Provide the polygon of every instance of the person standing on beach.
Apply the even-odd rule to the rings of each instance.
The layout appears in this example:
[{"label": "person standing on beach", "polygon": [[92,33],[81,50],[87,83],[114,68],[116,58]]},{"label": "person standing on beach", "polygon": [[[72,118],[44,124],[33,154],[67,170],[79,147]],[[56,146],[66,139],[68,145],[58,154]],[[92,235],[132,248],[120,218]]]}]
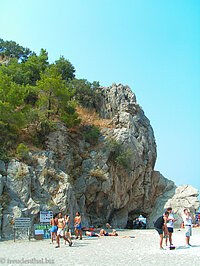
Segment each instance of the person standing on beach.
[{"label": "person standing on beach", "polygon": [[65,241],[67,241],[69,244],[69,246],[72,246],[72,241],[70,241],[65,237],[64,233],[65,221],[63,217],[62,219],[62,213],[59,213],[58,225],[57,236],[56,238],[57,244],[56,248],[59,248],[60,246],[60,237],[63,237]]},{"label": "person standing on beach", "polygon": [[75,230],[73,231],[75,231],[76,239],[78,239],[78,232],[80,236],[80,240],[82,240],[82,236],[81,223],[81,217],[79,212],[76,212],[76,216],[74,220],[74,226]]},{"label": "person standing on beach", "polygon": [[[65,215],[65,226],[64,231],[65,233],[65,237],[68,238],[69,241],[71,241],[71,234],[69,226],[70,222],[70,216],[69,215]],[[65,239],[65,243],[66,245],[66,241]]]},{"label": "person standing on beach", "polygon": [[51,231],[51,241],[50,245],[52,243],[53,245],[53,239],[56,239],[57,233],[57,229],[58,219],[55,218],[57,218],[57,214],[54,214],[53,218],[50,220],[50,225],[52,226]]},{"label": "person standing on beach", "polygon": [[160,237],[160,249],[163,249],[162,245],[163,241],[163,228],[165,231],[167,237],[169,234],[167,227],[167,220],[169,216],[169,213],[166,211],[163,216],[161,216],[155,221],[154,226]]},{"label": "person standing on beach", "polygon": [[200,213],[198,212],[197,217],[198,221],[198,225],[200,228]]},{"label": "person standing on beach", "polygon": [[191,214],[189,209],[184,209],[183,219],[184,223],[185,230],[186,242],[186,247],[190,247],[191,246],[190,243],[190,237],[192,234],[192,219],[194,219],[192,215]]},{"label": "person standing on beach", "polygon": [[[175,220],[173,215],[172,212],[172,208],[170,207],[168,208],[167,209],[168,214],[169,212],[169,217],[167,219],[167,227],[169,234],[169,241],[171,247],[172,245],[172,239],[173,227],[173,223],[177,220]],[[166,236],[165,241],[167,247],[167,242],[168,238]]]}]

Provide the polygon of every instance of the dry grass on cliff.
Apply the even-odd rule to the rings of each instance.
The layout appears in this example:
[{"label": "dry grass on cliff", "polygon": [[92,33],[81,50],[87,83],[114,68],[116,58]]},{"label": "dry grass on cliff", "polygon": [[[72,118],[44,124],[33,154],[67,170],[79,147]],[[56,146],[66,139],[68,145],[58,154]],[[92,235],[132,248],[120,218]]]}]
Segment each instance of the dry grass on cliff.
[{"label": "dry grass on cliff", "polygon": [[[77,126],[72,128],[68,128],[68,133],[69,131],[72,135],[71,136],[77,137],[82,135],[81,125],[94,125],[98,127],[101,130],[105,128],[109,128],[112,129],[116,127],[111,123],[111,119],[106,119],[100,118],[98,113],[94,110],[90,111],[89,109],[81,107],[82,106],[78,106],[77,105],[76,110],[78,114],[81,119],[81,123]],[[19,136],[19,138],[15,145],[13,153],[14,152],[15,152],[18,145],[18,144],[22,142],[26,144],[30,151],[36,152],[40,152],[42,149],[42,147],[36,147],[32,142],[32,138],[30,134],[30,132],[29,134],[26,127],[18,132]],[[54,118],[54,122],[60,123],[59,119]],[[72,134],[74,133],[75,135]]]},{"label": "dry grass on cliff", "polygon": [[99,117],[98,113],[95,112],[95,110],[91,111],[86,108],[80,107],[82,106],[78,106],[76,107],[77,113],[78,113],[80,118],[82,119],[81,124],[82,125],[87,125],[85,124],[93,125],[97,126],[99,129],[110,128],[114,128],[114,126],[115,125],[111,124],[111,119],[104,119]]}]

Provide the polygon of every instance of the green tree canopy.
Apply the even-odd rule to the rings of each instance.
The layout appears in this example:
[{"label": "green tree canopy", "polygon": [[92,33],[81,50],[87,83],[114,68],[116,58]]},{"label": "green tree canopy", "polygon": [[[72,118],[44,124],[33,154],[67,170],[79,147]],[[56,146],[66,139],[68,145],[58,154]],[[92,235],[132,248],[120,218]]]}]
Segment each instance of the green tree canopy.
[{"label": "green tree canopy", "polygon": [[74,79],[75,77],[75,69],[73,65],[67,60],[62,56],[61,56],[59,60],[55,61],[55,64],[58,69],[59,73],[62,75],[62,79],[68,81],[70,79]]},{"label": "green tree canopy", "polygon": [[26,105],[24,101],[25,97],[27,97],[28,93],[28,92],[27,88],[21,85],[17,84],[13,82],[12,77],[10,77],[6,74],[3,74],[0,70],[0,122],[1,128],[5,128],[9,130],[15,130],[20,128],[26,125],[25,113],[29,110],[29,105]]},{"label": "green tree canopy", "polygon": [[91,83],[85,79],[73,79],[75,80],[70,80],[68,83],[69,88],[75,90],[75,97],[78,102],[84,107],[90,108],[91,109],[96,108],[96,110],[98,106],[97,106],[100,102],[100,89],[99,82],[93,81],[95,82]]},{"label": "green tree canopy", "polygon": [[11,41],[5,41],[2,39],[0,39],[0,54],[3,58],[5,56],[10,58],[12,56],[17,58],[17,60],[26,61],[30,55],[34,54],[29,48],[25,48],[16,43],[17,42]]},{"label": "green tree canopy", "polygon": [[61,73],[59,76],[59,71],[56,65],[52,65],[47,68],[45,72],[41,73],[41,79],[38,81],[36,83],[40,91],[40,105],[43,106],[42,108],[46,109],[48,119],[51,116],[60,115],[60,119],[64,122],[69,126],[72,126],[80,122],[78,118],[75,107],[75,103],[72,99],[74,94],[74,90],[68,88],[65,81],[63,81]]},{"label": "green tree canopy", "polygon": [[28,59],[24,62],[19,63],[16,57],[11,59],[9,64],[5,64],[1,66],[1,70],[8,75],[13,77],[13,81],[17,83],[18,84],[25,84],[35,85],[36,81],[40,79],[40,73],[44,71],[48,65],[48,53],[43,49],[42,48],[39,56],[35,55],[30,55]]}]

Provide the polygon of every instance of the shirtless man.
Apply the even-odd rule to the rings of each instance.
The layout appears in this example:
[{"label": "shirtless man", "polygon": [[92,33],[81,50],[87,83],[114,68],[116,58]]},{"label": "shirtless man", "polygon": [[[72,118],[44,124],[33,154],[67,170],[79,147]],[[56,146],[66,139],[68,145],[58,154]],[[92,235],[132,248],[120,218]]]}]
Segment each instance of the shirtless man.
[{"label": "shirtless man", "polygon": [[51,242],[53,245],[53,239],[56,238],[57,232],[57,227],[58,219],[56,219],[57,215],[56,213],[50,221],[50,225],[52,226],[51,231]]},{"label": "shirtless man", "polygon": [[63,217],[62,219],[62,213],[59,213],[58,223],[58,227],[56,240],[57,244],[56,248],[59,248],[60,246],[60,237],[63,237],[65,241],[67,241],[69,244],[69,246],[72,246],[72,241],[70,241],[65,237],[64,233],[65,221]]},{"label": "shirtless man", "polygon": [[82,240],[82,232],[81,228],[82,230],[81,223],[81,217],[79,212],[76,212],[76,216],[74,220],[74,229],[75,227],[74,231],[76,236],[76,239],[78,239],[78,232],[80,236],[80,240]]}]

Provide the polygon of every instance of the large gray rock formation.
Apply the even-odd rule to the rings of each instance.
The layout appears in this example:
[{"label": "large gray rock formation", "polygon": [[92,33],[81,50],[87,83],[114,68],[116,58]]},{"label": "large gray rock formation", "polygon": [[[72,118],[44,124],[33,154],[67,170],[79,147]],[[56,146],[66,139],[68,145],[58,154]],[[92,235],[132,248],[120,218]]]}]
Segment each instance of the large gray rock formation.
[{"label": "large gray rock formation", "polygon": [[68,181],[68,175],[60,170],[54,168],[54,162],[52,159],[52,153],[42,152],[41,153],[32,155],[30,153],[31,160],[29,161],[32,165],[31,166],[17,160],[13,159],[8,165],[6,173],[6,178],[1,196],[1,203],[3,206],[2,210],[1,229],[1,233],[2,237],[12,237],[13,231],[14,218],[21,217],[31,217],[31,225],[39,223],[39,214],[41,210],[53,210],[54,213],[61,211],[69,214],[72,218],[75,214],[75,212],[78,208],[74,193],[70,184]]},{"label": "large gray rock formation", "polygon": [[137,217],[141,214],[148,218],[150,226],[158,208],[163,212],[160,202],[164,205],[169,198],[173,197],[176,188],[173,182],[166,179],[158,172],[154,172],[154,166],[156,159],[156,145],[153,130],[141,107],[137,104],[135,96],[128,86],[114,84],[101,90],[101,102],[98,111],[102,119],[111,119],[106,128],[102,128],[96,143],[89,141],[85,133],[88,129],[93,130],[90,125],[82,125],[79,131],[68,132],[65,126],[61,123],[57,125],[57,129],[49,134],[46,144],[46,150],[39,153],[31,152],[28,157],[26,163],[14,159],[5,167],[4,163],[0,161],[0,190],[1,196],[0,204],[3,205],[0,222],[1,234],[5,236],[12,236],[12,226],[15,217],[25,217],[30,216],[32,224],[39,222],[39,210],[52,210],[56,212],[62,211],[74,217],[76,211],[80,211],[82,216],[82,225],[102,225],[108,222],[117,227],[125,227],[128,220]]},{"label": "large gray rock formation", "polygon": [[[110,88],[102,88],[102,101],[100,110],[98,110],[102,118],[111,120],[109,128],[103,129],[96,145],[88,145],[78,134],[72,138],[69,134],[61,138],[61,134],[65,130],[61,127],[57,132],[52,132],[49,136],[47,144],[47,149],[54,151],[59,161],[58,167],[70,175],[72,185],[76,198],[84,216],[89,220],[91,224],[100,225],[109,221],[115,226],[120,226],[125,227],[129,215],[136,216],[141,213],[148,215],[152,207],[152,173],[156,158],[156,146],[153,131],[149,121],[141,108],[136,102],[135,96],[127,86],[113,84]],[[125,167],[122,165],[127,159],[130,167]],[[121,151],[117,154],[120,143]],[[115,162],[118,158],[118,163]],[[123,214],[123,219],[120,218]]]},{"label": "large gray rock formation", "polygon": [[173,181],[171,181],[163,176],[160,172],[156,171],[153,171],[152,176],[152,190],[153,198],[152,203],[153,203],[151,212],[149,214],[147,218],[147,224],[149,228],[153,228],[154,226],[153,224],[156,219],[163,214],[165,205],[168,200],[169,199],[174,196],[174,195],[176,188],[176,187]]},{"label": "large gray rock formation", "polygon": [[152,211],[149,215],[147,220],[149,229],[154,227],[153,224],[159,216],[160,216],[166,211],[168,207],[172,207],[174,216],[177,221],[174,223],[174,227],[180,227],[183,220],[182,215],[183,217],[183,210],[188,207],[193,215],[194,215],[199,208],[199,202],[198,198],[199,193],[197,189],[196,189],[190,185],[183,185],[176,188],[175,183],[165,178],[158,172],[154,170],[152,177],[153,182],[156,186],[155,193],[155,199]]},{"label": "large gray rock formation", "polygon": [[199,196],[199,191],[192,186],[190,185],[184,185],[177,187],[177,188],[173,197],[168,200],[165,205],[164,208],[171,206],[173,210],[173,212],[177,220],[177,221],[175,224],[176,227],[180,227],[181,224],[183,220],[182,215],[183,217],[183,212],[185,208],[189,208],[191,212],[193,215],[194,216],[199,209],[200,203],[199,205],[199,201],[197,197]]}]

